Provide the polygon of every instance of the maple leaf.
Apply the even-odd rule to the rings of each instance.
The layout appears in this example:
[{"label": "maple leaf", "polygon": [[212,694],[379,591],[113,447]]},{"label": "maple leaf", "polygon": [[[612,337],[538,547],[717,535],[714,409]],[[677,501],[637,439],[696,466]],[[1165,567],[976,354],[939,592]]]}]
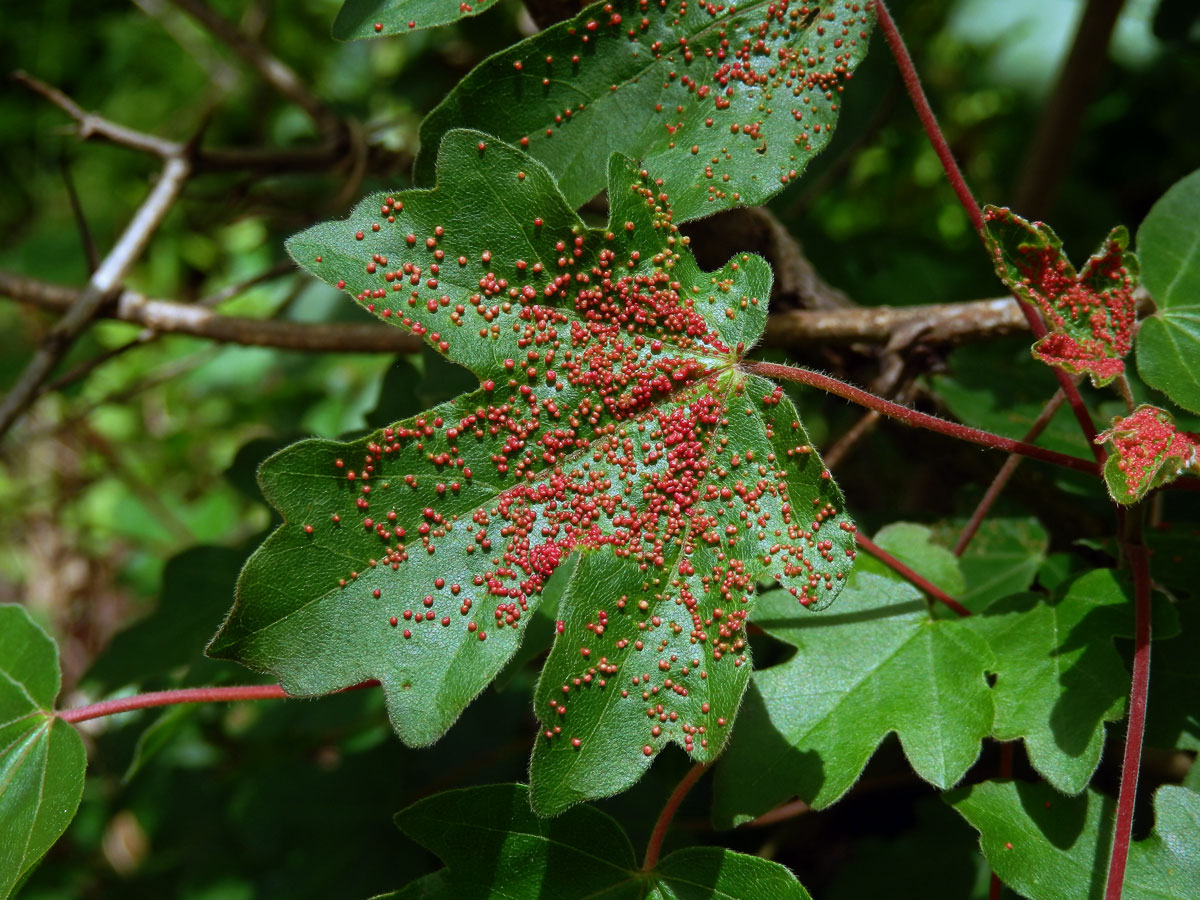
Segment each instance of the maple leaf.
[{"label": "maple leaf", "polygon": [[529,151],[556,175],[571,206],[580,207],[604,187],[604,165],[613,151],[632,156],[655,173],[672,199],[676,224],[732,207],[761,204],[793,182],[831,140],[847,84],[866,55],[874,19],[871,3],[843,1],[798,4],[787,0],[758,0],[737,4],[618,0],[596,5],[482,61],[420,124],[421,148],[415,169],[418,182],[433,181],[433,152],[448,129],[468,127],[490,132]]},{"label": "maple leaf", "polygon": [[[992,735],[1005,742],[1023,738],[1032,767],[1059,791],[1076,794],[1086,786],[1099,763],[1105,734],[1104,722],[1118,721],[1123,715],[1129,687],[1129,670],[1114,645],[1114,638],[1133,636],[1133,607],[1129,589],[1119,581],[1113,570],[1097,569],[1074,581],[1061,599],[1051,604],[1030,593],[1000,599],[963,624],[985,638],[996,660],[989,668],[996,676],[993,692],[996,714]],[[1157,637],[1172,629],[1175,624],[1169,620],[1154,629]]]},{"label": "maple leaf", "polygon": [[[953,793],[945,798],[980,834],[980,844],[991,868],[1003,882],[1031,900],[1100,900],[1104,895],[1104,863],[1110,851],[1114,800],[1090,789],[1078,797],[1064,797],[1045,784],[990,780]],[[1200,821],[1200,795],[1179,785],[1164,785],[1154,793],[1155,828],[1145,839],[1131,843],[1121,896],[1130,900],[1190,900],[1200,895],[1200,861],[1195,837]]]},{"label": "maple leaf", "polygon": [[993,722],[993,705],[985,675],[992,658],[986,642],[966,627],[965,620],[935,619],[919,591],[909,583],[857,569],[835,610],[797,621],[778,592],[765,593],[757,605],[753,622],[772,636],[796,647],[798,652],[784,663],[755,672],[734,740],[716,771],[714,820],[725,827],[745,823],[795,795],[819,809],[832,804],[853,785],[884,736],[894,731],[916,773],[943,790],[957,782],[974,763]]},{"label": "maple leaf", "polygon": [[84,745],[76,729],[52,712],[61,682],[57,645],[33,620],[22,606],[0,604],[0,899],[9,897],[69,825],[81,800],[86,762]]},{"label": "maple leaf", "polygon": [[531,811],[528,786],[517,784],[499,784],[444,792],[416,802],[396,815],[396,823],[409,837],[435,852],[447,866],[386,897],[396,900],[468,900],[488,898],[544,897],[559,900],[585,900],[602,896],[608,900],[807,900],[811,897],[787,868],[775,862],[719,847],[688,847],[668,854],[648,871],[640,869],[629,838],[620,824],[607,814],[589,806],[579,806],[555,819],[539,818]]},{"label": "maple leaf", "polygon": [[1113,451],[1106,461],[1103,472],[1110,495],[1116,502],[1124,504],[1135,503],[1151,490],[1175,479],[1189,469],[1200,472],[1200,435],[1178,430],[1171,415],[1162,409],[1144,404],[1127,416],[1114,418],[1109,428],[1096,436],[1096,443],[1111,443]]},{"label": "maple leaf", "polygon": [[385,35],[404,34],[413,31],[444,25],[466,17],[478,15],[495,5],[495,0],[387,0],[344,0],[332,26],[332,35],[339,40],[350,40]]},{"label": "maple leaf", "polygon": [[674,740],[700,759],[712,758],[723,745],[750,671],[744,628],[759,577],[776,578],[797,605],[825,606],[837,594],[854,557],[854,537],[842,498],[782,389],[737,367],[764,327],[770,268],[758,257],[740,254],[716,273],[702,273],[675,228],[667,199],[649,172],[615,155],[610,165],[610,228],[589,230],[563,199],[547,169],[517,150],[477,131],[447,134],[439,153],[437,188],[368,197],[347,220],[321,224],[289,240],[289,251],[310,273],[349,292],[374,316],[409,329],[480,378],[480,389],[351,443],[305,440],[266,460],[259,474],[264,494],[286,520],[249,561],[239,582],[235,605],[209,652],[275,674],[290,693],[313,695],[377,677],[396,731],[407,744],[424,745],[436,740],[515,652],[550,575],[576,551],[582,556],[561,598],[554,645],[537,694],[542,728],[532,774],[535,801],[543,812],[617,790],[637,778],[661,747]]},{"label": "maple leaf", "polygon": [[1124,372],[1124,357],[1132,347],[1136,318],[1135,289],[1139,272],[1137,257],[1127,250],[1129,238],[1125,227],[1115,227],[1078,274],[1063,253],[1060,239],[1046,224],[1024,220],[1007,209],[987,206],[984,211],[987,244],[993,255],[997,274],[1019,299],[1036,307],[1050,332],[1033,345],[1034,357],[1071,374],[1087,374],[1095,386],[1104,386]]}]

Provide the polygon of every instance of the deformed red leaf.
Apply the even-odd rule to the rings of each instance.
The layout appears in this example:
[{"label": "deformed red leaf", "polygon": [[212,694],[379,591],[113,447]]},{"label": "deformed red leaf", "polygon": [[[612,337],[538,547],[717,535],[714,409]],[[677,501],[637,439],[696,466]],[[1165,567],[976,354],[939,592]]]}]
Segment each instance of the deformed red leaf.
[{"label": "deformed red leaf", "polygon": [[985,210],[988,246],[992,251],[997,274],[1019,299],[1037,307],[1050,333],[1033,345],[1033,356],[1072,374],[1088,374],[1095,386],[1106,385],[1124,372],[1123,357],[1131,350],[1136,321],[1136,304],[1134,295],[1139,269],[1136,257],[1128,249],[1128,233],[1124,227],[1114,228],[1101,247],[1078,273],[1063,253],[1061,241],[1046,224],[1024,220],[1007,209],[988,206]]},{"label": "deformed red leaf", "polygon": [[1142,405],[1129,416],[1115,418],[1109,429],[1097,436],[1096,443],[1112,442],[1113,453],[1106,462],[1104,472],[1106,483],[1114,500],[1125,504],[1137,502],[1149,491],[1180,476],[1187,468],[1200,469],[1200,435],[1178,430],[1170,414],[1152,405]]}]

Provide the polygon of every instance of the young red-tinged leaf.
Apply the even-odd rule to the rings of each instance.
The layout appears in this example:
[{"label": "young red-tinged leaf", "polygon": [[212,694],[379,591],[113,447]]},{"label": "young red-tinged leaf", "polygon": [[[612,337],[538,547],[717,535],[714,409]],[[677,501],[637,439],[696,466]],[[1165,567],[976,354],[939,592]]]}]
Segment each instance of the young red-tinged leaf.
[{"label": "young red-tinged leaf", "polygon": [[1139,271],[1137,258],[1128,249],[1128,232],[1122,227],[1115,228],[1078,274],[1062,251],[1061,241],[1045,223],[1026,221],[1009,210],[990,206],[984,209],[988,243],[998,276],[1020,299],[1038,309],[1049,332],[1033,346],[1034,356],[1071,374],[1087,374],[1095,386],[1105,385],[1124,372],[1124,357],[1131,349],[1136,321],[1136,303],[1133,296]]},{"label": "young red-tinged leaf", "polygon": [[57,646],[20,605],[4,605],[0,607],[0,898],[9,897],[69,825],[81,799],[86,761],[82,740],[74,728],[54,715],[53,706],[61,685]]},{"label": "young red-tinged leaf", "polygon": [[465,17],[477,15],[495,5],[496,0],[344,0],[332,26],[332,35],[339,40],[352,40],[384,35],[394,35],[449,24]]},{"label": "young red-tinged leaf", "polygon": [[[1047,785],[993,780],[950,794],[945,798],[980,834],[980,844],[990,866],[1004,883],[1031,900],[1099,900],[1104,896],[1106,864],[1110,849],[1115,801],[1091,789],[1079,797],[1064,797]],[[1155,793],[1155,828],[1147,838],[1130,844],[1122,900],[1193,900],[1200,895],[1200,795],[1184,787],[1165,785]]]},{"label": "young red-tinged leaf", "polygon": [[788,662],[755,673],[730,746],[717,768],[714,820],[723,827],[743,823],[796,795],[818,808],[831,804],[853,785],[883,737],[895,731],[910,763],[919,776],[944,790],[958,781],[979,756],[981,741],[992,728],[993,706],[985,674],[992,660],[986,643],[959,620],[934,619],[919,590],[898,579],[856,571],[835,610],[797,621],[784,597],[773,591],[760,598],[753,621],[767,633],[798,648]]},{"label": "young red-tinged leaf", "polygon": [[742,5],[622,0],[591,6],[574,19],[556,25],[484,61],[423,121],[416,179],[425,184],[433,181],[433,154],[446,130],[466,126],[488,131],[524,148],[554,173],[572,207],[579,207],[603,188],[604,165],[613,151],[633,157],[653,173],[672,200],[677,224],[735,206],[760,204],[797,179],[810,160],[829,143],[841,104],[842,91],[866,53],[873,21],[868,4],[843,0],[807,4],[758,0]]},{"label": "young red-tinged leaf", "polygon": [[1200,291],[1200,173],[1199,169],[1173,185],[1151,210],[1137,232],[1137,246],[1144,285],[1154,299],[1158,310],[1142,322],[1136,338],[1138,372],[1147,384],[1163,392],[1175,403],[1194,412],[1200,412]]},{"label": "young red-tinged leaf", "polygon": [[438,794],[415,803],[395,816],[398,825],[409,837],[436,853],[448,867],[390,896],[395,898],[441,900],[539,897],[572,900],[600,897],[610,900],[805,900],[810,897],[789,870],[776,863],[717,847],[691,847],[669,854],[650,871],[640,871],[631,843],[620,825],[607,814],[587,806],[579,806],[554,819],[539,818],[531,811],[528,787],[512,784],[469,788]]},{"label": "young red-tinged leaf", "polygon": [[1032,767],[1057,789],[1074,795],[1085,788],[1098,765],[1104,741],[1104,723],[1122,718],[1131,675],[1113,643],[1115,637],[1132,637],[1133,617],[1131,592],[1112,570],[1100,569],[1078,578],[1059,602],[1048,603],[1030,594],[1001,599],[964,623],[986,640],[996,661],[989,669],[997,675],[992,691],[996,712],[992,735],[1003,741],[1023,739]]},{"label": "young red-tinged leaf", "polygon": [[1200,473],[1200,436],[1177,429],[1169,412],[1150,405],[1142,405],[1129,416],[1114,418],[1109,428],[1095,437],[1097,443],[1110,443],[1112,451],[1104,466],[1104,477],[1111,497],[1118,503],[1129,504],[1137,502],[1151,490],[1176,479],[1190,469]]},{"label": "young red-tinged leaf", "polygon": [[[824,606],[837,594],[854,556],[854,535],[839,493],[782,390],[736,365],[764,328],[771,273],[762,259],[742,254],[714,274],[699,271],[652,176],[616,156],[610,166],[610,229],[588,229],[566,204],[546,169],[520,152],[478,132],[456,131],[441,146],[438,188],[370,197],[347,220],[318,225],[288,242],[292,255],[318,277],[349,290],[375,316],[406,327],[479,377],[480,389],[350,444],[305,440],[267,460],[259,475],[265,494],[286,520],[245,566],[233,611],[209,651],[275,674],[290,693],[317,695],[373,677],[381,681],[397,734],[413,746],[434,742],[515,652],[550,575],[576,550],[583,556],[561,598],[555,645],[538,693],[544,724],[534,762],[535,791],[542,811],[615,791],[634,780],[660,748],[673,739],[704,760],[716,753],[728,732],[750,669],[742,635],[757,579],[772,576],[788,589],[792,605]],[[664,721],[648,722],[643,691],[654,697]]]}]

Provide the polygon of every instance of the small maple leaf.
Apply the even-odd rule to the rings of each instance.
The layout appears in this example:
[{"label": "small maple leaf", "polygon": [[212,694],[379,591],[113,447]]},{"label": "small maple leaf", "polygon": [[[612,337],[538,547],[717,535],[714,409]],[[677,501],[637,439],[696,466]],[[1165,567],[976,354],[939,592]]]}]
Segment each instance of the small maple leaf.
[{"label": "small maple leaf", "polygon": [[997,274],[1019,299],[1037,308],[1050,332],[1033,346],[1033,356],[1071,374],[1087,374],[1095,386],[1104,386],[1124,372],[1124,356],[1131,350],[1136,322],[1136,304],[1134,293],[1139,272],[1137,257],[1127,250],[1129,237],[1125,227],[1115,227],[1078,274],[1062,251],[1061,241],[1045,223],[1027,221],[1004,208],[989,206],[984,211],[988,247],[993,254]]},{"label": "small maple leaf", "polygon": [[1109,429],[1096,436],[1095,443],[1111,443],[1114,451],[1105,463],[1104,475],[1110,494],[1115,501],[1125,504],[1137,502],[1149,491],[1182,475],[1188,468],[1200,471],[1200,435],[1178,430],[1171,415],[1162,409],[1149,405],[1143,405],[1128,416],[1114,418]]},{"label": "small maple leaf", "polygon": [[412,332],[479,377],[479,389],[351,443],[306,440],[275,455],[260,468],[259,483],[285,522],[247,562],[233,610],[209,651],[275,674],[291,694],[320,694],[370,678],[380,680],[397,734],[412,746],[434,742],[516,652],[549,578],[570,557],[581,556],[560,601],[555,642],[538,687],[537,711],[543,723],[531,775],[535,804],[542,813],[625,788],[673,741],[704,762],[721,751],[750,675],[745,625],[760,578],[773,578],[801,605],[821,608],[837,596],[854,557],[854,532],[843,499],[782,389],[738,366],[765,326],[772,273],[763,259],[741,253],[715,273],[702,272],[677,229],[663,185],[645,169],[618,155],[610,161],[610,227],[592,230],[571,210],[545,166],[479,131],[453,131],[440,144],[436,188],[370,196],[345,220],[320,224],[288,241],[289,252],[314,275],[350,293],[367,312]]}]

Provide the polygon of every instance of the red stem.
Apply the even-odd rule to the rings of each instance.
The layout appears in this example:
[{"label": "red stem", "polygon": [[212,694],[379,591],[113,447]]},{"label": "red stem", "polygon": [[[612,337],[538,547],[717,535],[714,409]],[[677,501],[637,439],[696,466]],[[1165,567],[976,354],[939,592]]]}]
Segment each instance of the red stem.
[{"label": "red stem", "polygon": [[744,361],[740,364],[744,370],[767,377],[793,381],[820,389],[879,412],[888,417],[909,425],[923,428],[993,449],[1014,453],[1098,476],[1101,470],[1096,463],[948,421],[883,399],[839,380],[806,369],[760,361]]},{"label": "red stem", "polygon": [[[996,475],[978,504],[969,520],[957,539],[952,552],[957,556],[962,555],[1019,465],[1022,458],[1016,454],[1011,454]],[[1039,415],[1024,437],[1024,441],[1031,443],[1038,438],[1058,411],[1065,399],[1065,393],[1060,389],[1053,396]]]},{"label": "red stem", "polygon": [[[1104,900],[1120,900],[1129,849],[1136,791],[1139,774],[1147,704],[1151,640],[1150,577],[1147,551],[1139,533],[1124,543],[1134,582],[1135,640],[1128,724],[1117,807],[1115,828]],[[1140,533],[1140,517],[1137,510],[1129,518],[1133,528]]]},{"label": "red stem", "polygon": [[[976,231],[986,243],[986,229],[979,206],[953,156],[923,90],[913,61],[883,0],[875,0],[875,11],[878,22],[900,71],[911,100],[928,138],[941,163],[947,178]],[[1096,460],[1102,463],[1106,457],[1104,449],[1094,444],[1095,428],[1077,388],[1069,376],[1055,367],[1054,372],[1088,441],[1089,446]],[[1015,297],[1037,340],[1046,335],[1046,329],[1037,312],[1019,299]]]},{"label": "red stem", "polygon": [[[187,703],[202,703],[270,699],[291,699],[292,695],[287,694],[279,684],[271,685],[249,685],[222,687],[207,687],[189,688],[152,692],[104,701],[58,712],[57,716],[64,721],[74,723],[140,709]],[[349,687],[335,693],[376,686],[380,682],[371,680]]]},{"label": "red stem", "polygon": [[967,617],[972,614],[968,609],[944,591],[914,571],[905,564],[869,539],[860,534],[855,534],[856,544],[897,572],[914,585],[948,607],[961,617]]},{"label": "red stem", "polygon": [[875,11],[880,27],[899,68],[904,84],[923,127],[939,159],[953,189],[976,231],[982,235],[985,227],[980,209],[956,162],[923,90],[913,61],[883,0],[875,0]]},{"label": "red stem", "polygon": [[664,838],[670,824],[679,806],[687,794],[707,769],[707,764],[696,763],[683,778],[667,800],[656,822],[648,844],[642,868],[644,872],[650,872],[656,867]]}]

